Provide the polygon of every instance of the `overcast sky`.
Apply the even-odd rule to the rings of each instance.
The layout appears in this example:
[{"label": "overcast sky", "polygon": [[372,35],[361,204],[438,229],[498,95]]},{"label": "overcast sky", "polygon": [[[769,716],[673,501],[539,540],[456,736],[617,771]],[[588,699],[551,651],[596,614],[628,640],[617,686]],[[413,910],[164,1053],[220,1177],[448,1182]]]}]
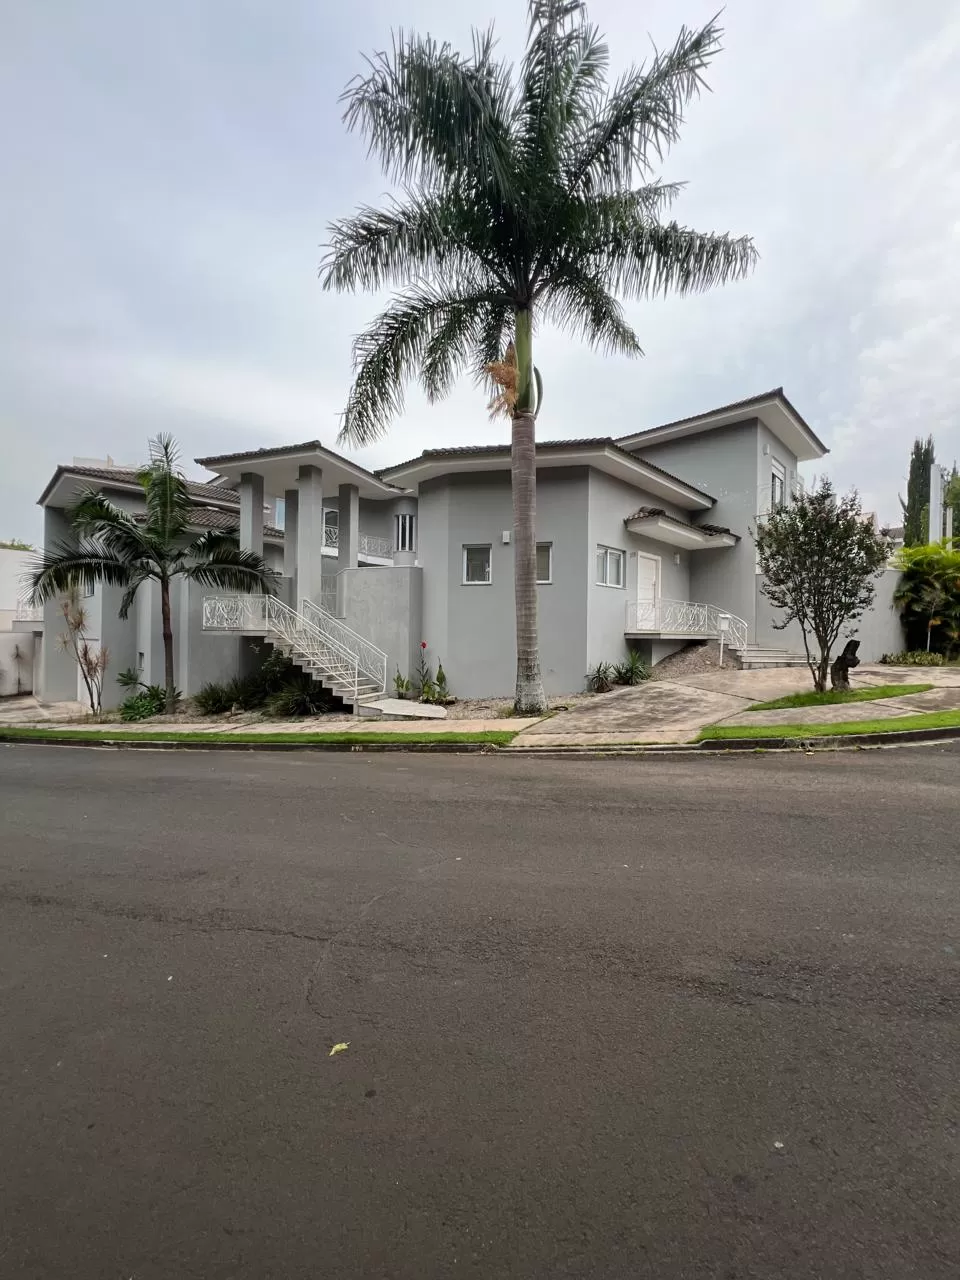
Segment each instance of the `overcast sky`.
[{"label": "overcast sky", "polygon": [[[313,0],[12,0],[4,6],[0,84],[0,536],[39,537],[38,495],[56,464],[78,455],[140,460],[149,434],[168,429],[180,440],[185,458],[315,438],[333,446],[349,381],[350,336],[374,313],[375,299],[324,294],[315,278],[327,223],[387,189],[359,138],[344,133],[337,100],[343,85],[400,22],[466,47],[470,25],[447,0],[355,0],[338,6]],[[866,506],[894,519],[913,435],[932,431],[943,462],[960,455],[960,14],[955,0],[807,0],[801,4],[729,0],[724,49],[710,73],[712,92],[695,105],[662,175],[690,182],[676,216],[699,229],[753,234],[763,259],[752,279],[699,298],[630,305],[646,354],[640,361],[595,356],[565,336],[544,332],[536,355],[546,386],[540,438],[627,433],[780,385],[832,449],[827,468],[841,487],[859,486]],[[488,423],[482,398],[468,381],[444,404],[431,408],[415,393],[387,439],[358,456],[367,467],[400,460],[429,447],[505,439],[505,425]],[[719,0],[594,0],[590,12],[609,37],[615,70],[673,39],[681,22],[701,24]],[[504,52],[521,53],[525,7],[517,0],[478,0],[473,22],[495,21]]]}]

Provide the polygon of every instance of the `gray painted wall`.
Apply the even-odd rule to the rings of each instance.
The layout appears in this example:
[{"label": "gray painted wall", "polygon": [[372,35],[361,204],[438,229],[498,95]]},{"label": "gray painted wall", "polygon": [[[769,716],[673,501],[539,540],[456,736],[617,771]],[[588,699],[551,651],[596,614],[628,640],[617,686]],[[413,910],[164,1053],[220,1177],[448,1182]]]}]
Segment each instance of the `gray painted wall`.
[{"label": "gray painted wall", "polygon": [[[679,518],[687,519],[686,514],[657,498],[613,477],[591,470],[589,474],[589,516],[585,571],[588,588],[588,633],[585,672],[601,662],[620,662],[626,654],[627,605],[637,601],[638,563],[641,555],[655,559],[658,567],[661,598],[689,600],[691,553],[628,532],[623,521],[641,506],[658,507]],[[596,549],[602,545],[626,551],[625,586],[621,589],[596,583]]]},{"label": "gray painted wall", "polygon": [[[403,676],[411,676],[416,668],[422,625],[423,569],[411,566],[366,566],[355,569],[344,570],[339,576],[343,596],[344,620],[347,625],[387,654],[387,693],[392,693],[394,675],[398,668]],[[431,651],[429,657],[435,674],[437,655]]]},{"label": "gray painted wall", "polygon": [[[421,486],[419,504],[419,560],[424,570],[423,631],[433,664],[440,656],[454,692],[462,696],[510,696],[515,686],[516,666],[513,546],[502,542],[502,533],[512,529],[512,503],[509,472],[493,472],[449,477]],[[553,543],[553,581],[538,588],[541,661],[545,688],[551,695],[582,689],[586,667],[588,536],[588,482],[586,469],[540,470],[537,491],[537,540]],[[492,582],[479,585],[463,585],[462,547],[471,544],[491,545]]]},{"label": "gray painted wall", "polygon": [[756,522],[761,448],[759,422],[752,420],[681,439],[632,451],[715,497],[716,506],[693,521],[727,526],[742,539],[735,547],[699,551],[691,554],[690,599],[724,608],[747,621],[752,639],[756,625],[755,550],[750,531]]},{"label": "gray painted wall", "polygon": [[[60,648],[58,637],[66,630],[59,600],[55,598],[46,602],[43,613],[45,642],[42,646],[41,665],[41,686],[39,694],[42,700],[52,702],[77,700],[77,664],[72,654]],[[69,526],[62,510],[47,507],[44,511],[44,547],[48,548],[69,536]]]},{"label": "gray painted wall", "polygon": [[[39,636],[35,638],[33,633],[0,631],[0,697],[15,696],[18,691],[18,672],[19,674],[20,693],[28,693],[33,691],[34,683],[34,659]],[[19,651],[20,657],[19,664],[15,658],[15,650]]]},{"label": "gray painted wall", "polygon": [[[893,607],[893,595],[900,578],[899,570],[887,569],[879,578],[874,606],[858,622],[843,630],[838,641],[838,650],[850,637],[861,641],[859,655],[861,662],[876,662],[886,653],[894,653],[903,649],[905,641],[898,611]],[[757,638],[760,643],[779,648],[787,647],[803,653],[802,631],[796,621],[783,630],[776,630],[772,623],[782,615],[760,591],[764,578],[757,575]]]}]

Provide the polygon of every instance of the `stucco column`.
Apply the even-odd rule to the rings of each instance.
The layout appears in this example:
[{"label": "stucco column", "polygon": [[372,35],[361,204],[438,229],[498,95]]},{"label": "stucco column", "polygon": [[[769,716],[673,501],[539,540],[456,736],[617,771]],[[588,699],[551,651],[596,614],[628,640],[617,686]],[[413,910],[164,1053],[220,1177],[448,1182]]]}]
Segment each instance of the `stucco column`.
[{"label": "stucco column", "polygon": [[310,464],[300,466],[298,474],[298,510],[296,548],[297,572],[297,599],[306,598],[316,603],[320,603],[322,580],[323,517],[322,480],[322,470]]},{"label": "stucco column", "polygon": [[[418,542],[417,516],[417,500],[411,497],[406,497],[394,501],[392,515],[393,559],[394,565],[413,566],[416,561]],[[408,542],[407,549],[401,549],[401,516],[413,517],[412,534],[412,544]],[[405,527],[409,535],[410,525],[408,521]]]},{"label": "stucco column", "polygon": [[262,557],[263,553],[263,530],[264,484],[262,475],[250,472],[243,472],[240,479],[240,545],[242,549],[251,551]]},{"label": "stucco column", "polygon": [[284,533],[283,576],[290,581],[290,602],[295,608],[297,604],[297,568],[299,509],[299,489],[286,489],[284,495]]},{"label": "stucco column", "polygon": [[338,572],[348,568],[358,568],[359,532],[359,491],[357,486],[349,484],[340,484],[338,492],[339,499]]}]

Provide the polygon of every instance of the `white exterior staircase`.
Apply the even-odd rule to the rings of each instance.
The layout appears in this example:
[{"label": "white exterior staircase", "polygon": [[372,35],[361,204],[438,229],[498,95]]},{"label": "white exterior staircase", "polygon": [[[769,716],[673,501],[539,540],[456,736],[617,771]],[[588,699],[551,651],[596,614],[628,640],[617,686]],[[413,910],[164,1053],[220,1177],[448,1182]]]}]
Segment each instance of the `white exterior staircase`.
[{"label": "white exterior staircase", "polygon": [[735,650],[742,670],[757,670],[782,667],[807,666],[807,657],[802,653],[786,649],[752,643]]},{"label": "white exterior staircase", "polygon": [[297,610],[272,596],[240,595],[218,595],[203,597],[203,629],[208,631],[231,632],[262,635],[297,666],[358,713],[363,705],[383,698],[386,688],[387,655],[323,608],[305,599]]}]

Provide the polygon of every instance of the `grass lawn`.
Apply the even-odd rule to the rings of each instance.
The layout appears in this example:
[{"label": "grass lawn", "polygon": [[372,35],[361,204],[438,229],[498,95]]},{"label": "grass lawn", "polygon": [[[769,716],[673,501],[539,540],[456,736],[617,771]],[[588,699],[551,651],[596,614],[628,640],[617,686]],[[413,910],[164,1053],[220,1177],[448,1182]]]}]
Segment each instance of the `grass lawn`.
[{"label": "grass lawn", "polygon": [[875,733],[879,734],[912,730],[943,728],[960,728],[960,709],[875,720],[787,725],[716,725],[703,728],[696,741],[728,739],[792,738],[809,739],[830,736],[853,735]]},{"label": "grass lawn", "polygon": [[507,745],[517,734],[511,731],[423,732],[354,732],[254,733],[179,732],[164,730],[137,732],[122,730],[81,730],[12,727],[0,730],[0,741],[50,740],[98,743],[129,742],[183,742],[208,744],[237,743],[252,745],[276,743],[350,745],[384,745],[409,746],[440,743],[452,745],[464,743],[498,745]]},{"label": "grass lawn", "polygon": [[929,683],[913,683],[883,686],[867,687],[844,690],[833,690],[821,693],[813,691],[800,692],[769,701],[754,704],[747,708],[748,711],[760,711],[802,707],[851,703],[892,698],[925,692],[935,687]]}]

